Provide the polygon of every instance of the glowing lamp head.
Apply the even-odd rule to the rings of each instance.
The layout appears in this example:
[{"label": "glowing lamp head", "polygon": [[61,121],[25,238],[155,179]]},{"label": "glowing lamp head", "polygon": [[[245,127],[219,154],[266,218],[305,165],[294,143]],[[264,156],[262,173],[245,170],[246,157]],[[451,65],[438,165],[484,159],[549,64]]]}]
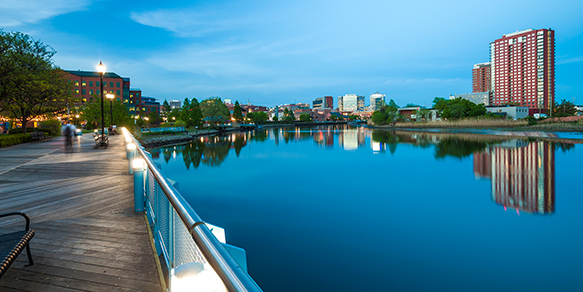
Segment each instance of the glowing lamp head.
[{"label": "glowing lamp head", "polygon": [[145,163],[143,159],[141,158],[134,158],[132,162],[132,168],[134,171],[143,170],[145,167]]},{"label": "glowing lamp head", "polygon": [[136,145],[134,143],[128,142],[128,145],[127,143],[126,147],[128,151],[132,151],[136,150]]},{"label": "glowing lamp head", "polygon": [[204,264],[196,262],[192,262],[183,264],[171,270],[171,289],[173,292],[186,291],[226,292],[227,290],[223,283],[216,273],[208,263]]},{"label": "glowing lamp head", "polygon": [[99,66],[98,64],[97,66],[97,70],[100,74],[104,74],[106,70],[105,64],[104,66],[100,60]]},{"label": "glowing lamp head", "polygon": [[110,93],[106,94],[106,97],[109,99],[113,100],[114,99],[114,95]]}]

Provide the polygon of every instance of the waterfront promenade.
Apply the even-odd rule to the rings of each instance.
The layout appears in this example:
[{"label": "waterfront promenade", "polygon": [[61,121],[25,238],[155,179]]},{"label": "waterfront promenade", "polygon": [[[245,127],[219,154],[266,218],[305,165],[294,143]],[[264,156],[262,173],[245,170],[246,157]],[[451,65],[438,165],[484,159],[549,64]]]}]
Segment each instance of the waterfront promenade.
[{"label": "waterfront promenade", "polygon": [[[43,143],[28,143],[0,149],[0,214],[17,211],[25,212],[31,219],[31,227],[36,233],[30,245],[35,265],[26,266],[26,252],[23,252],[0,281],[0,291],[162,291],[144,216],[133,211],[133,176],[129,174],[122,135],[110,137],[110,146],[106,149],[93,149],[94,142],[91,134],[75,138],[73,154],[64,153],[63,138],[59,137]],[[12,221],[0,220],[0,234],[23,225],[23,220],[19,218]]]}]

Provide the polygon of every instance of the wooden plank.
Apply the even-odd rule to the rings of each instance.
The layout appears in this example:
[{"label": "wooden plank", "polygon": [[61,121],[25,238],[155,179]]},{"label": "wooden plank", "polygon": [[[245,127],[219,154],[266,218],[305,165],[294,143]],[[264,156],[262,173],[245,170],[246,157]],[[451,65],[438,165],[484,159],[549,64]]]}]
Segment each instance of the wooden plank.
[{"label": "wooden plank", "polygon": [[[35,265],[26,266],[27,259],[23,253],[0,281],[0,291],[161,291],[158,273],[143,214],[133,212],[133,176],[127,174],[128,163],[125,157],[125,149],[122,136],[111,137],[108,149],[93,149],[92,136],[82,136],[75,141],[73,154],[64,153],[62,137],[56,138],[50,142],[19,145],[0,149],[0,157],[11,157],[0,162],[0,212],[23,211],[31,217],[31,228],[37,233],[30,243]],[[1,232],[15,230],[23,225],[22,220],[0,221]]]}]

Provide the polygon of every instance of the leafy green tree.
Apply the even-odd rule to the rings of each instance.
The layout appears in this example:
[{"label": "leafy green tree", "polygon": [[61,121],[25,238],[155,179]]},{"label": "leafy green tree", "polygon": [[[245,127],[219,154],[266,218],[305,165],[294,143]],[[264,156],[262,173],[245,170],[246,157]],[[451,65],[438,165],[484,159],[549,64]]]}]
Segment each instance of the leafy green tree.
[{"label": "leafy green tree", "polygon": [[290,122],[288,121],[293,121],[295,120],[295,116],[293,112],[287,108],[284,109],[284,114],[282,120],[283,121]]},{"label": "leafy green tree", "polygon": [[53,48],[33,39],[29,36],[20,32],[6,33],[0,30],[0,111],[21,122],[24,134],[26,131],[26,123],[34,118],[64,110],[72,97],[72,85],[67,79],[63,71],[53,65],[52,58],[56,53]]},{"label": "leafy green tree", "polygon": [[393,108],[399,108],[399,107],[392,98],[387,105],[388,107]]},{"label": "leafy green tree", "polygon": [[216,127],[218,123],[225,122],[230,120],[230,113],[228,108],[219,97],[211,97],[204,100],[200,103],[200,107],[203,115],[206,121],[208,121],[211,127]]},{"label": "leafy green tree", "polygon": [[554,111],[553,116],[558,117],[572,116],[576,114],[577,113],[577,109],[575,105],[569,101],[563,99],[560,104],[556,102],[555,103]]},{"label": "leafy green tree", "polygon": [[168,121],[172,123],[176,122],[175,121],[180,119],[181,108],[176,108],[171,110],[168,116]]},{"label": "leafy green tree", "polygon": [[[189,111],[191,107],[190,102],[191,101],[187,98],[186,97],[182,105],[179,118],[183,121],[187,121],[189,117]],[[178,117],[177,118],[178,120]]]},{"label": "leafy green tree", "polygon": [[273,116],[272,120],[275,122],[277,122],[279,119],[277,115],[277,113]]},{"label": "leafy green tree", "polygon": [[[101,127],[101,105],[99,99],[95,99],[98,101],[90,102],[85,104],[80,107],[80,119],[87,121],[86,128],[89,129],[95,129]],[[122,101],[114,100],[113,103],[113,121],[115,125],[120,126],[124,126],[128,127],[134,124],[134,120],[130,114],[127,110],[125,105]],[[110,112],[110,103],[106,102],[104,105],[104,123],[107,128],[111,120]],[[139,122],[142,119],[138,119]]]},{"label": "leafy green tree", "polygon": [[454,120],[463,118],[472,117],[482,116],[487,114],[487,110],[483,104],[476,104],[466,99],[460,97],[453,99],[448,100],[441,98],[436,97],[434,100],[434,108],[440,110],[443,118]]},{"label": "leafy green tree", "polygon": [[251,119],[254,123],[256,123],[260,124],[268,120],[268,114],[262,111],[257,111],[259,112],[250,112],[247,114],[247,118]]},{"label": "leafy green tree", "polygon": [[352,114],[351,116],[350,114],[348,119],[351,121],[358,120],[361,118],[357,115]]},{"label": "leafy green tree", "polygon": [[312,120],[312,118],[310,114],[306,113],[301,113],[299,117],[300,121],[307,122],[313,121]]},{"label": "leafy green tree", "polygon": [[180,114],[180,119],[186,123],[186,127],[202,126],[203,122],[203,116],[199,102],[195,97],[191,100],[186,98],[181,109]]},{"label": "leafy green tree", "polygon": [[421,106],[416,104],[410,103],[409,103],[404,107],[419,107]]},{"label": "leafy green tree", "polygon": [[233,114],[233,118],[238,122],[242,122],[243,120],[242,108],[241,107],[237,100],[234,105]]},{"label": "leafy green tree", "polygon": [[170,116],[171,108],[167,100],[165,99],[162,106],[160,108],[160,115],[162,118],[166,118],[168,121],[169,114]]},{"label": "leafy green tree", "polygon": [[158,114],[157,112],[150,112],[148,115],[148,124],[152,127],[157,127],[162,123],[162,119]]}]

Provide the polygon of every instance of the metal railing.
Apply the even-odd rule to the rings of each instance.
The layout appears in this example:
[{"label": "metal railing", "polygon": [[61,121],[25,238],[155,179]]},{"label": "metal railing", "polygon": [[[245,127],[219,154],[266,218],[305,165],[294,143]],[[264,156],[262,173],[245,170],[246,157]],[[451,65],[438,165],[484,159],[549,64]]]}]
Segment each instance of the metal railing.
[{"label": "metal railing", "polygon": [[147,175],[145,172],[145,190],[146,214],[152,230],[154,239],[158,253],[164,256],[168,270],[178,267],[183,264],[193,262],[203,264],[208,263],[216,273],[228,291],[263,291],[217,239],[204,222],[162,172],[156,166],[149,155],[135,138],[124,128],[124,136],[129,137],[136,146],[137,153],[145,162],[147,169]]}]

